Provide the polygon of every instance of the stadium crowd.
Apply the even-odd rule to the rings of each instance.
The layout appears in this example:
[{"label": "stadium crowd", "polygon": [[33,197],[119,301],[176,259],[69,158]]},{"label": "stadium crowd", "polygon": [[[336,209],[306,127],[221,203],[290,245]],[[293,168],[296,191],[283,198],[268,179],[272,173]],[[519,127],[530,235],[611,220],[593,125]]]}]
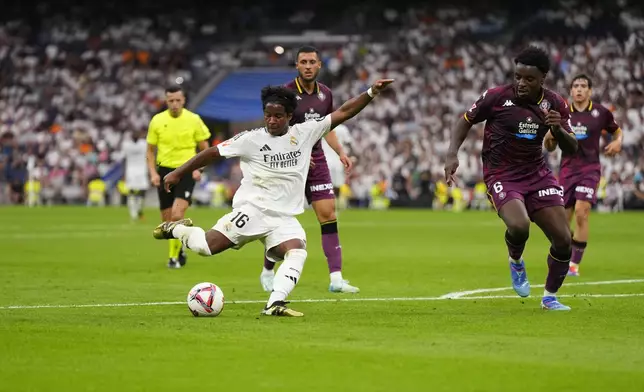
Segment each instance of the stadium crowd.
[{"label": "stadium crowd", "polygon": [[[601,192],[608,208],[616,208],[632,199],[644,202],[644,17],[622,0],[610,11],[563,1],[556,9],[539,11],[510,37],[502,34],[509,20],[504,13],[485,14],[463,8],[405,11],[384,10],[381,18],[396,27],[396,34],[375,34],[361,41],[338,46],[321,47],[326,75],[335,95],[334,101],[339,103],[368,86],[378,75],[395,78],[398,85],[348,124],[353,133],[352,153],[358,161],[347,183],[352,199],[369,200],[378,197],[402,204],[413,203],[440,208],[457,198],[464,206],[482,196],[480,151],[482,142],[482,125],[475,126],[461,153],[460,184],[453,194],[442,184],[443,157],[448,145],[452,123],[489,87],[511,81],[512,51],[530,42],[549,48],[554,63],[547,84],[566,96],[571,75],[584,71],[594,76],[594,99],[611,107],[624,132],[624,151],[617,158],[601,158],[606,182]],[[107,173],[120,156],[120,144],[133,130],[145,129],[151,116],[162,107],[163,89],[170,82],[199,87],[215,70],[239,64],[233,47],[223,44],[234,27],[200,19],[181,14],[126,18],[116,23],[86,24],[74,13],[64,16],[52,14],[35,27],[26,20],[4,22],[0,27],[0,202],[20,202],[30,172],[38,181],[43,198],[52,201],[85,202],[88,182]],[[549,155],[550,164],[556,169],[559,158],[558,153]],[[257,20],[267,19],[255,10]],[[265,58],[276,56],[266,49]],[[236,18],[246,19],[241,12]]]}]

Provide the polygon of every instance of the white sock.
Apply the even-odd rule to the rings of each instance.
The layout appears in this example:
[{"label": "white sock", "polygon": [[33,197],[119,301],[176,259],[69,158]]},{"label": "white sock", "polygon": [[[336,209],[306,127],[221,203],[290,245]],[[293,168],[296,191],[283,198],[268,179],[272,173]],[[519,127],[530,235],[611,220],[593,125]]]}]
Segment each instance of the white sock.
[{"label": "white sock", "polygon": [[546,290],[544,290],[544,292],[543,296],[545,297],[547,296],[556,297],[556,293],[552,293]]},{"label": "white sock", "polygon": [[129,213],[132,220],[136,220],[138,216],[136,204],[136,196],[132,195],[128,195],[127,202]]},{"label": "white sock", "polygon": [[343,280],[342,273],[341,271],[338,271],[330,273],[330,280],[332,284],[341,284]]},{"label": "white sock", "polygon": [[180,239],[183,245],[195,252],[204,256],[211,256],[212,254],[206,240],[205,231],[199,227],[189,227],[179,224],[174,228],[172,233],[175,238]]},{"label": "white sock", "polygon": [[292,291],[299,280],[307,257],[307,251],[303,249],[292,249],[287,252],[283,261],[276,273],[273,284],[273,290],[268,300],[267,307],[268,307],[277,301],[284,301]]},{"label": "white sock", "polygon": [[274,269],[270,270],[265,268],[266,267],[263,267],[262,274],[263,275],[267,275],[274,274]]},{"label": "white sock", "polygon": [[521,262],[521,258],[518,260],[512,259],[514,258],[509,257],[509,261],[515,264],[520,264]]}]

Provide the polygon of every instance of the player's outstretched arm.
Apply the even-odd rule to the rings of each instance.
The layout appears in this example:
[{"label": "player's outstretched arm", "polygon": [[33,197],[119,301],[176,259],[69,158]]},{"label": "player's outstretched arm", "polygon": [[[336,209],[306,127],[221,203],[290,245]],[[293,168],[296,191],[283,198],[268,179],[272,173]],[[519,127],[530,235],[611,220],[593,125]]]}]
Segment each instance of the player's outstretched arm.
[{"label": "player's outstretched arm", "polygon": [[375,82],[369,89],[369,90],[357,96],[350,99],[344,103],[336,110],[330,114],[331,118],[331,129],[332,129],[353,117],[365,108],[373,99],[378,94],[394,81],[393,79],[382,79]]},{"label": "player's outstretched arm", "polygon": [[176,185],[183,176],[203,167],[207,166],[217,160],[221,156],[217,146],[213,146],[200,152],[181,166],[170,173],[163,178],[164,187],[168,192],[172,186]]},{"label": "player's outstretched arm", "polygon": [[445,181],[450,187],[454,181],[454,175],[459,165],[458,156],[458,151],[466,138],[468,133],[472,126],[464,117],[460,117],[455,126],[455,128],[451,135],[450,144],[447,152],[445,166]]}]

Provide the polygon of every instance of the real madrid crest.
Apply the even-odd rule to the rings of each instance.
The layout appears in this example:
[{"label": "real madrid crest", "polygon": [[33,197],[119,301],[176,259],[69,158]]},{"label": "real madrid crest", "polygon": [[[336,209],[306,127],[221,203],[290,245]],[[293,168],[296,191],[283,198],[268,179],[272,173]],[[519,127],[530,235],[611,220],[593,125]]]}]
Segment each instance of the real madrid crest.
[{"label": "real madrid crest", "polygon": [[540,104],[540,108],[544,111],[549,111],[551,107],[551,106],[550,102],[544,99]]},{"label": "real madrid crest", "polygon": [[597,109],[593,109],[591,112],[591,115],[596,118],[599,117],[599,113],[600,114],[598,110]]},{"label": "real madrid crest", "polygon": [[324,93],[321,90],[318,94],[318,97],[320,101],[324,101],[326,97]]},{"label": "real madrid crest", "polygon": [[290,140],[290,144],[294,146],[297,146],[298,144],[298,140],[293,136],[291,136]]}]

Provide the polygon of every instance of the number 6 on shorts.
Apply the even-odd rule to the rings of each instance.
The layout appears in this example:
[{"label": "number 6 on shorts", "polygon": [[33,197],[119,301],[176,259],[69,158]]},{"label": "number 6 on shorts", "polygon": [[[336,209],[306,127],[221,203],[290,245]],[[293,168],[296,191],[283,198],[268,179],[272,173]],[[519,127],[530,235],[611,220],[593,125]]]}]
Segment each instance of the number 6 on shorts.
[{"label": "number 6 on shorts", "polygon": [[499,193],[503,191],[503,187],[500,181],[498,181],[493,184],[493,186],[494,192],[498,194]]}]

